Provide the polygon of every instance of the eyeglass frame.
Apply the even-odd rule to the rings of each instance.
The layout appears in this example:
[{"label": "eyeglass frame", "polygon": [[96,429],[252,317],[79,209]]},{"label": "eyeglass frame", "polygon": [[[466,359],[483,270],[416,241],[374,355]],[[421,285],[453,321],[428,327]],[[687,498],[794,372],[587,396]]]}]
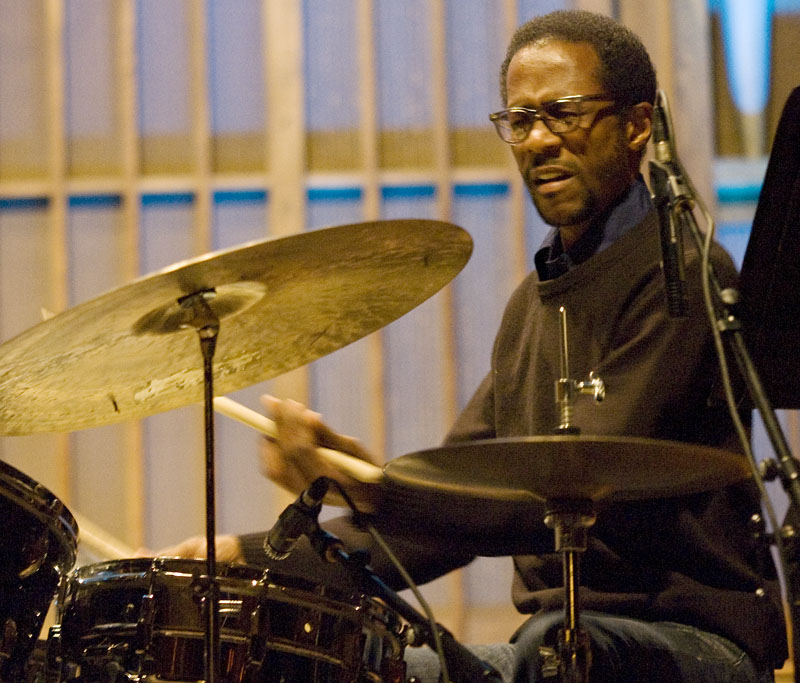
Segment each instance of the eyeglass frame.
[{"label": "eyeglass frame", "polygon": [[[499,137],[505,142],[512,145],[519,144],[528,138],[537,120],[541,120],[551,133],[559,136],[572,131],[580,127],[580,117],[584,116],[590,112],[571,115],[576,117],[576,121],[561,131],[555,131],[550,127],[553,122],[559,123],[559,119],[542,110],[546,107],[554,104],[591,102],[592,101],[605,101],[612,102],[614,108],[623,107],[614,98],[607,94],[602,94],[566,96],[545,102],[537,108],[525,107],[510,107],[490,114],[489,118],[494,124]],[[512,112],[524,112],[531,115],[531,122],[524,135],[518,140],[507,140],[501,131],[509,131],[510,129],[502,126],[498,123],[502,116]],[[599,108],[595,113],[595,118],[604,110]],[[594,118],[592,123],[589,127],[594,124]]]}]

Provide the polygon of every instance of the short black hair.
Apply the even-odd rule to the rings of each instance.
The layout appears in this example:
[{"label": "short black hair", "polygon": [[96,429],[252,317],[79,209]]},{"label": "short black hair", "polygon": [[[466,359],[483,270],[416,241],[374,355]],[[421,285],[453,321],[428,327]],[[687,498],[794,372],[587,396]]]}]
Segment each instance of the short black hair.
[{"label": "short black hair", "polygon": [[531,19],[516,30],[510,41],[500,75],[500,92],[503,104],[507,103],[506,77],[510,62],[516,53],[525,46],[552,39],[569,42],[590,44],[597,54],[600,62],[600,71],[597,75],[607,92],[621,105],[629,106],[642,102],[654,103],[657,86],[655,70],[646,49],[639,38],[630,30],[610,17],[583,10],[560,10]]}]

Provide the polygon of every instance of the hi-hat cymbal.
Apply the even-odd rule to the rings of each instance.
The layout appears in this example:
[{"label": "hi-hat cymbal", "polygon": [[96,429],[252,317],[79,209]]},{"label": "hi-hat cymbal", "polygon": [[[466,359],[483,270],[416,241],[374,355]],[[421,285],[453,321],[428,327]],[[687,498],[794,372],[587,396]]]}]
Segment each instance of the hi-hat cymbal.
[{"label": "hi-hat cymbal", "polygon": [[135,281],[68,310],[0,345],[0,435],[75,430],[146,416],[203,400],[203,365],[197,331],[187,323],[188,312],[178,301],[200,292],[221,322],[214,360],[215,391],[222,395],[297,368],[340,348],[397,319],[441,289],[462,269],[472,252],[472,240],[464,230],[451,224],[427,220],[396,220],[340,226],[279,239],[257,242],[188,260]]},{"label": "hi-hat cymbal", "polygon": [[646,501],[702,492],[745,481],[751,475],[743,457],[723,450],[691,444],[630,437],[576,436],[515,437],[456,444],[397,457],[384,467],[387,484],[377,525],[385,530],[440,535],[464,551],[486,556],[526,554],[552,548],[552,531],[544,526],[544,516],[549,508],[588,501],[595,503],[602,520],[604,504],[631,501]]},{"label": "hi-hat cymbal", "polygon": [[405,487],[460,497],[512,502],[565,500],[620,501],[686,495],[722,487],[746,480],[751,474],[744,457],[720,449],[688,443],[632,437],[600,436],[542,436],[476,441],[417,452],[394,459],[385,466],[384,473],[390,480]]}]

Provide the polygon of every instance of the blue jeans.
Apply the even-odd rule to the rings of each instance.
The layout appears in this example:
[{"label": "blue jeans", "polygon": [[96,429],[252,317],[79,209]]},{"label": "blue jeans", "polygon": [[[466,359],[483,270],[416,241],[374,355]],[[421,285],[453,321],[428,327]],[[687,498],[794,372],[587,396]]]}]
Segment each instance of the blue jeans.
[{"label": "blue jeans", "polygon": [[[749,657],[735,645],[722,637],[680,624],[669,622],[646,622],[634,619],[586,612],[581,615],[581,626],[589,634],[592,650],[590,683],[770,683],[774,680],[772,671],[758,671]],[[544,645],[555,646],[558,632],[564,619],[561,612],[531,617],[518,631],[511,643],[469,647],[475,654],[495,667],[502,674],[504,683],[556,682],[558,678],[542,678],[539,646]],[[434,653],[425,647],[406,651],[407,674],[418,678],[421,683],[437,683],[439,679],[438,661]]]}]

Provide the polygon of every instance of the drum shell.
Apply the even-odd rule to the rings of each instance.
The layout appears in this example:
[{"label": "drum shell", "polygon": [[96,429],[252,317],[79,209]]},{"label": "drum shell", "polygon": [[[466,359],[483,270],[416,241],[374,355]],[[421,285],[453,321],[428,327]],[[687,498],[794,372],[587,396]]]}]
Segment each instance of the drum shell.
[{"label": "drum shell", "polygon": [[[374,600],[297,578],[245,565],[217,565],[220,621],[220,681],[243,681],[308,681],[339,682],[404,680],[398,618]],[[96,680],[111,669],[136,675],[152,675],[164,680],[185,681],[204,679],[205,620],[202,596],[207,585],[204,561],[171,558],[141,559],[101,563],[76,570],[65,585],[59,600],[59,624],[54,628],[48,648],[53,681],[73,680],[78,670],[81,681]]]},{"label": "drum shell", "polygon": [[24,669],[36,643],[49,607],[57,591],[60,580],[72,567],[76,558],[78,528],[73,516],[60,500],[39,483],[6,463],[0,461],[0,518],[2,526],[3,542],[0,546],[0,681],[16,681],[24,678]]}]

